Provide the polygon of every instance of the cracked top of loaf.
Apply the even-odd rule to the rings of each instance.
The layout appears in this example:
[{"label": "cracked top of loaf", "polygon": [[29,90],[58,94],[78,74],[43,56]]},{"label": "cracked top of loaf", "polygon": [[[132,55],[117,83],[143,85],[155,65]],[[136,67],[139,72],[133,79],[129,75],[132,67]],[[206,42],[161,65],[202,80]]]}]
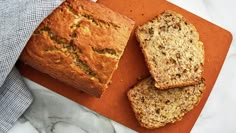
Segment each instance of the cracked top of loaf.
[{"label": "cracked top of loaf", "polygon": [[38,27],[28,42],[20,57],[22,61],[36,69],[72,86],[97,97],[100,97],[106,88],[107,88],[113,73],[117,68],[119,60],[122,55],[134,25],[134,21],[109,9],[102,5],[85,0],[67,0],[48,16]]}]

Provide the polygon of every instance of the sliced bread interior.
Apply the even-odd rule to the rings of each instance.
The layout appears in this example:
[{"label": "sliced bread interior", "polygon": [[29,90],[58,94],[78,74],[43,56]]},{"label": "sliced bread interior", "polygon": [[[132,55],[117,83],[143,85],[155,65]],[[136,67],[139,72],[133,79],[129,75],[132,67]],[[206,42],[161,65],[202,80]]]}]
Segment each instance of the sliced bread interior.
[{"label": "sliced bread interior", "polygon": [[145,79],[140,82],[134,87],[128,91],[127,96],[128,94],[128,99],[130,100],[132,108],[135,113],[135,115],[141,126],[152,129],[153,128],[157,128],[165,125],[168,123],[173,123],[179,120],[181,120],[184,115],[188,112],[193,109],[193,108],[200,100],[205,89],[204,79],[200,80],[200,82],[193,86],[189,86],[181,88],[177,88],[164,90],[157,90],[154,85],[155,82],[152,77],[150,77]]},{"label": "sliced bread interior", "polygon": [[190,23],[181,15],[172,11],[167,10],[162,13],[156,17],[152,20],[141,26],[136,29],[136,36],[139,42],[145,57],[146,62],[149,68],[151,74],[155,80],[155,86],[159,89],[166,89],[191,85],[193,85],[200,81],[203,70],[204,58],[204,50],[203,43],[199,39],[199,35],[195,27]]}]

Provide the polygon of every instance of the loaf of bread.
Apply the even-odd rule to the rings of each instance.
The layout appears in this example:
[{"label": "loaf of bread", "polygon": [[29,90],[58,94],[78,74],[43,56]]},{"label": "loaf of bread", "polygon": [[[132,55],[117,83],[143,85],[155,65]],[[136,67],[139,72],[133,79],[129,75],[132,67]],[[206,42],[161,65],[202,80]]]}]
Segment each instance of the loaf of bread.
[{"label": "loaf of bread", "polygon": [[132,30],[134,25],[134,21],[109,9],[103,5],[86,0],[67,0],[62,4],[56,10],[43,21],[36,30],[28,42],[20,57],[22,61],[36,69],[72,86],[97,97],[100,97],[108,86],[114,71],[117,69],[118,63],[123,53]]},{"label": "loaf of bread", "polygon": [[141,126],[152,129],[153,128],[157,128],[165,125],[168,123],[173,123],[179,120],[181,120],[184,115],[188,112],[193,109],[193,108],[200,100],[205,89],[204,79],[200,80],[200,82],[193,86],[163,90],[158,90],[154,87],[155,82],[152,77],[150,77],[145,79],[140,82],[133,88],[129,90],[127,94],[136,117],[139,122]]},{"label": "loaf of bread", "polygon": [[192,85],[196,84],[201,78],[203,70],[204,58],[204,50],[203,43],[199,39],[199,35],[195,27],[184,18],[183,16],[172,11],[167,10],[162,13],[158,16],[144,25],[140,26],[136,29],[136,35],[137,39],[140,43],[145,59],[151,74],[156,81],[155,86],[159,89],[166,89],[185,86]]}]

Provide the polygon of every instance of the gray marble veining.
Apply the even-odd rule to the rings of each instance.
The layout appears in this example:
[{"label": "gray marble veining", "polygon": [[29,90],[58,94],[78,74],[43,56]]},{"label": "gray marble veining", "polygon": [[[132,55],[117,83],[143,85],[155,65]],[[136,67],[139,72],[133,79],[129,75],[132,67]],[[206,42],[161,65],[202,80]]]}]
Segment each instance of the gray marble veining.
[{"label": "gray marble veining", "polygon": [[[83,133],[102,133],[107,132],[112,133],[116,133],[117,128],[114,128],[114,122],[107,118],[100,115],[95,112],[88,109],[66,98],[47,89],[28,80],[25,80],[31,89],[35,99],[31,107],[26,111],[24,115],[25,119],[29,121],[40,133],[66,133],[64,132],[72,133],[76,132]],[[130,133],[133,131],[130,129]],[[128,130],[125,131],[128,132]],[[127,127],[122,127],[125,128]]]}]

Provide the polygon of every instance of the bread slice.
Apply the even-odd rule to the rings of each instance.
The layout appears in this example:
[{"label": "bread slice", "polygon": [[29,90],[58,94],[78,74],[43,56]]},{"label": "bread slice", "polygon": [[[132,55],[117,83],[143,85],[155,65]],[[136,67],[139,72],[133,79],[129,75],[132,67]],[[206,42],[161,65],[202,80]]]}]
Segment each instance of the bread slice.
[{"label": "bread slice", "polygon": [[139,42],[145,57],[148,66],[151,74],[156,81],[155,86],[159,89],[165,89],[178,87],[192,85],[196,84],[200,80],[203,71],[204,57],[204,50],[203,43],[199,41],[199,35],[195,27],[184,18],[183,16],[172,11],[165,11],[147,23],[141,26],[136,29],[136,36]]},{"label": "bread slice", "polygon": [[145,79],[138,83],[135,87],[128,91],[127,95],[130,102],[137,119],[142,127],[151,128],[149,129],[156,128],[166,125],[168,123],[173,123],[179,120],[181,120],[184,115],[188,112],[193,109],[193,108],[200,100],[205,89],[205,87],[204,80],[202,80],[197,84],[193,86],[191,86],[180,88],[171,89],[163,90],[157,90],[154,85],[155,82],[152,77],[150,77]]}]

